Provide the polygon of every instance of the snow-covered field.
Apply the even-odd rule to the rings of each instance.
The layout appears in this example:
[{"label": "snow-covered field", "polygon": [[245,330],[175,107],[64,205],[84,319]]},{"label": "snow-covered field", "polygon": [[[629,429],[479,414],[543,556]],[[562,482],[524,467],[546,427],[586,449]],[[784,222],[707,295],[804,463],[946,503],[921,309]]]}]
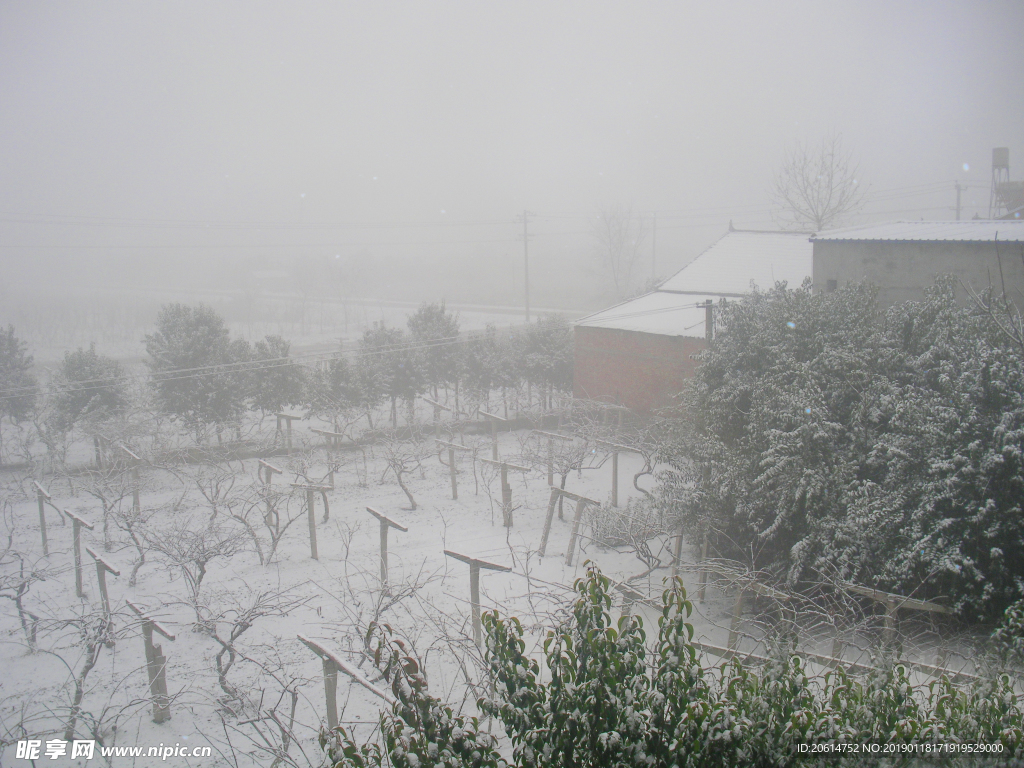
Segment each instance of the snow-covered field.
[{"label": "snow-covered field", "polygon": [[[270,765],[288,740],[285,764],[318,765],[323,761],[316,737],[326,714],[322,662],[296,637],[301,634],[360,667],[367,680],[379,678],[364,651],[363,634],[372,620],[390,624],[424,663],[431,691],[466,712],[476,711],[482,659],[472,640],[469,566],[444,554],[445,549],[510,568],[509,572],[481,571],[482,608],[519,616],[536,645],[572,600],[571,586],[590,560],[620,583],[648,569],[627,547],[601,547],[585,524],[571,565],[566,563],[574,506],[566,501],[564,521],[555,515],[545,557],[538,552],[550,495],[543,466],[529,473],[509,472],[515,523],[507,529],[502,522],[500,481],[496,469],[479,460],[492,454],[489,434],[463,436],[476,453],[458,453],[458,500],[452,500],[449,470],[428,446],[423,464],[403,479],[418,504],[414,510],[387,468],[381,445],[329,451],[304,423],[296,425],[294,452],[265,459],[285,472],[271,481],[284,495],[277,509],[283,520],[293,518],[270,564],[262,565],[241,524],[230,516],[247,514],[266,556],[268,544],[260,503],[257,459],[234,460],[216,469],[193,463],[164,468],[144,467],[140,472],[142,513],[151,532],[216,530],[242,536],[238,553],[212,559],[199,591],[200,616],[226,640],[244,608],[260,603],[249,626],[232,644],[237,654],[221,685],[215,668],[221,645],[198,625],[183,572],[150,546],[134,587],[128,584],[137,551],[124,531],[114,529],[114,546],[105,557],[121,574],[107,576],[116,642],[102,649],[85,683],[77,734],[93,734],[106,744],[211,746],[213,758],[168,758],[186,765]],[[0,623],[0,726],[8,740],[31,734],[43,739],[61,738],[85,655],[79,618],[95,614],[100,606],[94,560],[83,552],[85,599],[76,598],[71,525],[62,525],[52,507],[47,508],[49,556],[42,556],[35,493],[28,477],[9,472],[6,484],[24,488],[22,498],[10,493],[5,525],[12,537],[10,551],[25,554],[25,567],[45,575],[24,596],[24,606],[39,618],[35,650],[30,649],[12,600],[5,600]],[[161,725],[152,722],[141,628],[125,601],[140,605],[176,639],[155,638],[164,651],[172,718]],[[726,646],[734,595],[711,587],[704,604],[695,601],[695,554],[684,546],[682,574],[695,603],[695,640]],[[101,501],[88,494],[89,474],[41,479],[54,503],[94,522],[95,530],[84,532],[83,545],[103,553]],[[338,719],[365,739],[372,736],[383,701],[342,673],[338,681]],[[611,496],[611,462],[595,448],[591,468],[569,474],[565,489],[606,503]],[[337,464],[326,523],[319,493],[316,498],[318,560],[312,560],[304,490],[289,488],[290,481],[327,480],[329,459]],[[381,589],[378,522],[365,508],[371,507],[409,529],[389,532],[389,590]],[[671,541],[661,537],[652,546],[664,565],[632,585],[657,600],[669,571]],[[640,494],[631,485],[642,464],[639,455],[624,453],[619,456],[619,505]],[[499,433],[501,459],[520,463],[532,436],[523,430]],[[222,495],[216,517],[199,484],[212,494],[219,471]],[[656,631],[655,610],[638,604],[650,632]],[[73,456],[85,467],[92,447],[80,442]],[[14,745],[0,751],[0,764],[13,764]],[[131,494],[119,500],[120,509],[131,509]],[[749,651],[756,645],[749,637],[740,646]],[[132,764],[132,758],[116,758],[115,764]]]}]

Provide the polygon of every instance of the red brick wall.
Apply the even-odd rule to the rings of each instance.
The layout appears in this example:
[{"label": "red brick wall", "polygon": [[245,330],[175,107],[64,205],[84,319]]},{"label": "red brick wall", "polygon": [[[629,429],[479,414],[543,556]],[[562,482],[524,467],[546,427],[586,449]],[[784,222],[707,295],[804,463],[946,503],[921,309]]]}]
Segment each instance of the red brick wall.
[{"label": "red brick wall", "polygon": [[578,397],[617,403],[638,411],[645,411],[673,404],[686,379],[692,377],[698,362],[690,357],[707,347],[703,338],[677,337],[582,326],[574,328],[574,395]]}]

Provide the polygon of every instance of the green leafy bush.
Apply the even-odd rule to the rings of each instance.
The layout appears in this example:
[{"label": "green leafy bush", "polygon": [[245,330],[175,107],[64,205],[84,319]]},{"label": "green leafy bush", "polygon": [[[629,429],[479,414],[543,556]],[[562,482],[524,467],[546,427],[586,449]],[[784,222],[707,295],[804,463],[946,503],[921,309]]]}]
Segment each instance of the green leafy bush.
[{"label": "green leafy bush", "polygon": [[321,732],[320,743],[334,768],[366,768],[384,766],[399,768],[426,768],[439,765],[472,768],[504,768],[507,764],[496,749],[495,738],[480,730],[478,718],[455,715],[451,706],[430,695],[418,663],[408,652],[403,642],[395,637],[391,627],[386,625],[371,626],[370,635],[374,644],[374,661],[388,682],[396,702],[389,711],[382,713],[380,721],[381,743],[357,743],[343,726]]},{"label": "green leafy bush", "polygon": [[[703,665],[692,643],[691,607],[679,580],[663,593],[657,640],[650,649],[642,620],[634,616],[611,619],[610,580],[589,564],[586,576],[576,582],[577,597],[569,621],[546,635],[542,665],[527,654],[523,627],[517,618],[503,618],[495,611],[484,614],[493,696],[480,702],[481,711],[501,720],[512,743],[512,764],[524,768],[571,768],[835,765],[832,754],[821,758],[808,751],[813,744],[845,744],[864,751],[865,745],[987,744],[997,749],[1001,761],[1012,761],[1022,748],[1022,712],[1012,681],[1006,676],[965,689],[943,679],[915,687],[900,664],[857,680],[840,669],[818,676],[809,674],[797,656],[784,657],[761,669],[747,668],[736,659],[714,668]],[[384,635],[376,659],[399,702],[381,717],[382,744],[357,745],[342,727],[320,738],[335,768],[365,768],[369,766],[503,766],[507,763],[480,731],[477,719],[458,717],[425,690],[416,662]],[[878,753],[854,754],[854,763],[877,765]]]}]

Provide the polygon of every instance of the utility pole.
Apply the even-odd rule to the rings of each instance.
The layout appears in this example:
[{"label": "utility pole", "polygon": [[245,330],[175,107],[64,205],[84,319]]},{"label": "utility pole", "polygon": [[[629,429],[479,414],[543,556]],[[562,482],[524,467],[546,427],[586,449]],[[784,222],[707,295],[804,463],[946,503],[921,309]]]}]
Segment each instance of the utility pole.
[{"label": "utility pole", "polygon": [[652,281],[656,276],[656,245],[657,223],[656,211],[651,214],[653,218],[652,233]]},{"label": "utility pole", "polygon": [[956,195],[957,195],[956,202],[956,219],[958,222],[961,218],[961,193],[964,188],[959,184],[958,179],[955,183]]},{"label": "utility pole", "polygon": [[528,247],[528,242],[529,238],[528,229],[528,221],[530,216],[535,215],[524,209],[523,213],[521,217],[523,225],[524,259],[525,306],[525,320],[528,325],[530,321],[529,278]]}]

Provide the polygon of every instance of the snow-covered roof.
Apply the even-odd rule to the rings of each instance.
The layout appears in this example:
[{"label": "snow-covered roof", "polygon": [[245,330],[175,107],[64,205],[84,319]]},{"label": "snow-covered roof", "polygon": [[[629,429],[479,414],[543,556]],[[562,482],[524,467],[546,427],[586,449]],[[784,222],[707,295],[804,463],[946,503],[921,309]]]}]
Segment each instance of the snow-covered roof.
[{"label": "snow-covered roof", "polygon": [[964,221],[936,222],[932,221],[894,222],[819,232],[811,237],[812,241],[948,241],[991,242],[997,241],[1024,242],[1024,221],[988,220],[968,220]]},{"label": "snow-covered roof", "polygon": [[716,302],[721,297],[704,294],[686,294],[655,291],[632,300],[627,301],[578,320],[576,326],[598,327],[673,336],[704,336],[705,309],[700,305],[709,298]]},{"label": "snow-covered roof", "polygon": [[662,284],[658,290],[697,293],[709,293],[740,296],[750,292],[752,282],[761,288],[770,288],[778,281],[787,281],[791,287],[798,286],[812,271],[812,247],[808,239],[810,233],[732,231],[716,242],[680,271]]},{"label": "snow-covered roof", "polygon": [[653,292],[611,307],[578,320],[574,325],[650,333],[658,335],[704,337],[705,309],[701,305],[710,298],[716,305],[721,298],[736,298],[749,293],[753,285],[763,289],[771,288],[777,281],[786,281],[791,287],[799,286],[812,271],[812,246],[808,239],[810,233],[730,231]]}]

